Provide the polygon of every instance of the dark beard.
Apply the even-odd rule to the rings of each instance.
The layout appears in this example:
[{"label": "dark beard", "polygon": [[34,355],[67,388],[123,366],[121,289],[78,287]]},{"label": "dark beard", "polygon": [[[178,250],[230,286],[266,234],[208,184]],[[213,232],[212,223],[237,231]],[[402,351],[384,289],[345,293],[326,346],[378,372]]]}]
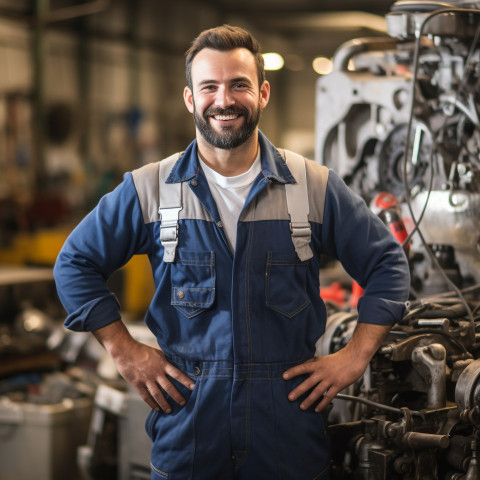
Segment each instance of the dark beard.
[{"label": "dark beard", "polygon": [[[251,117],[247,109],[230,107],[225,109],[214,108],[210,108],[205,111],[203,117],[198,114],[194,105],[194,123],[204,139],[215,148],[226,149],[232,149],[237,147],[249,139],[259,123],[261,111],[259,105]],[[217,133],[210,125],[208,118],[213,115],[228,115],[230,114],[242,114],[245,120],[240,129],[235,131],[232,126],[223,127],[222,133]]]}]

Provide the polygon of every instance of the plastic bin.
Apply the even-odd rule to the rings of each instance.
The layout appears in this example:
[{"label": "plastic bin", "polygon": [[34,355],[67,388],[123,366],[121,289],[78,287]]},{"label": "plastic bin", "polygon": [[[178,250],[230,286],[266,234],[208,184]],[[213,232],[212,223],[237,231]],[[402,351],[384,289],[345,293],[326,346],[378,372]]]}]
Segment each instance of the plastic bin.
[{"label": "plastic bin", "polygon": [[0,480],[77,480],[79,476],[76,460],[76,453],[79,445],[85,444],[87,437],[93,400],[86,398],[72,400],[67,399],[60,403],[52,405],[41,405],[29,403],[17,403],[4,399],[0,399]]}]

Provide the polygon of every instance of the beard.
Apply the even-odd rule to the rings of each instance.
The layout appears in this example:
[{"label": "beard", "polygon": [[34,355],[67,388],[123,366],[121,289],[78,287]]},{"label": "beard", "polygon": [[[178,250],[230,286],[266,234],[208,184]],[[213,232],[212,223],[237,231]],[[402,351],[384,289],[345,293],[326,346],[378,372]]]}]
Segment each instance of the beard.
[{"label": "beard", "polygon": [[[227,150],[235,148],[239,146],[249,139],[255,130],[259,122],[261,110],[258,103],[255,110],[251,113],[245,108],[231,107],[224,109],[211,107],[206,110],[203,115],[198,114],[197,110],[194,102],[194,112],[193,114],[195,126],[207,142],[214,147]],[[223,127],[220,133],[214,130],[209,121],[209,117],[213,115],[231,115],[232,113],[244,116],[244,121],[240,128],[235,130],[233,126],[227,126]]]}]

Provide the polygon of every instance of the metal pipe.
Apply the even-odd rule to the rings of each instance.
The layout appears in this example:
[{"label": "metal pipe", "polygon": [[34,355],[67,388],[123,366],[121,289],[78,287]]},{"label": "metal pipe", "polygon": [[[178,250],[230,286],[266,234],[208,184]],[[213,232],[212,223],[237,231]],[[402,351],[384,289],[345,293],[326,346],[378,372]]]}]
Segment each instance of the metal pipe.
[{"label": "metal pipe", "polygon": [[[402,415],[405,413],[401,409],[382,404],[366,399],[359,397],[338,393],[335,398],[342,400],[352,401],[362,403],[375,408],[387,411],[398,414]],[[418,416],[423,417],[422,413],[418,411],[411,411],[410,414]]]},{"label": "metal pipe", "polygon": [[402,442],[404,445],[414,449],[435,448],[440,448],[444,449],[448,447],[450,442],[448,436],[446,435],[431,434],[418,432],[406,432],[402,437]]},{"label": "metal pipe", "polygon": [[350,60],[356,55],[367,52],[393,50],[397,48],[398,40],[392,38],[382,37],[376,38],[374,37],[370,38],[358,38],[345,42],[335,53],[333,59],[333,69],[345,72],[348,71],[348,65]]}]

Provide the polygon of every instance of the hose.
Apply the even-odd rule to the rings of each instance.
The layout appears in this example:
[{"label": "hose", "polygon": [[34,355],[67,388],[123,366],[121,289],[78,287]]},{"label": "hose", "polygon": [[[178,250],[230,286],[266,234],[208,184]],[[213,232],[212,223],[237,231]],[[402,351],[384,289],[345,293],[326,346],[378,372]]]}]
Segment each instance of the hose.
[{"label": "hose", "polygon": [[[349,395],[338,393],[335,398],[337,398],[341,400],[350,401],[361,403],[372,407],[401,415],[403,415],[403,410],[398,408],[378,403],[371,400]],[[424,417],[423,413],[416,411],[410,411],[411,414],[417,416]]]}]

